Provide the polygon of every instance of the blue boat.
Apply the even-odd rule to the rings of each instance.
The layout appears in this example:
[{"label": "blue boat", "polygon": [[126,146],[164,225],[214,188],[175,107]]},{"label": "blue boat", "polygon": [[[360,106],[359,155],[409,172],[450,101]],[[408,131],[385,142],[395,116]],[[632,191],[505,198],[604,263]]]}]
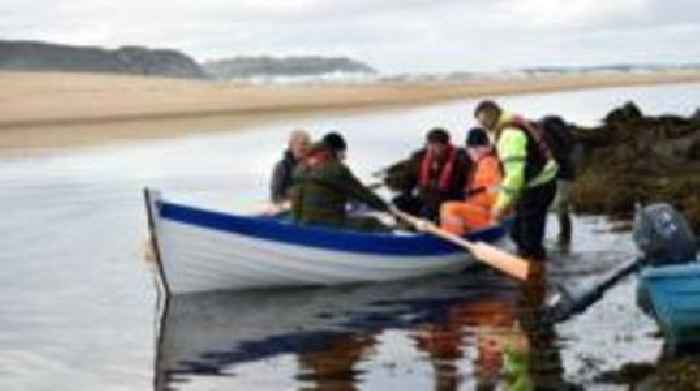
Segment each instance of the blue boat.
[{"label": "blue boat", "polygon": [[669,348],[675,350],[681,346],[696,345],[700,344],[700,262],[693,261],[689,263],[661,266],[647,267],[642,270],[639,286],[639,300],[642,304],[647,301],[651,311],[664,334]]}]

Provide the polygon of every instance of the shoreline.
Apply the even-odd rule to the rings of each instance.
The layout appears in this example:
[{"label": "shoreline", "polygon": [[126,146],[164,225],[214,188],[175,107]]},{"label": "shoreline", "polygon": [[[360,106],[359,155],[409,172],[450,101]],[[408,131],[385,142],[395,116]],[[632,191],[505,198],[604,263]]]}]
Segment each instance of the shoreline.
[{"label": "shoreline", "polygon": [[147,138],[164,138],[209,132],[224,129],[231,131],[299,116],[352,111],[372,111],[435,104],[454,100],[574,91],[592,89],[646,86],[700,82],[700,71],[666,71],[638,74],[597,74],[543,77],[527,79],[471,81],[462,82],[286,85],[258,86],[206,81],[164,79],[98,74],[0,72],[0,81],[5,86],[0,93],[0,99],[5,109],[0,121],[0,152],[13,149],[65,148]]}]

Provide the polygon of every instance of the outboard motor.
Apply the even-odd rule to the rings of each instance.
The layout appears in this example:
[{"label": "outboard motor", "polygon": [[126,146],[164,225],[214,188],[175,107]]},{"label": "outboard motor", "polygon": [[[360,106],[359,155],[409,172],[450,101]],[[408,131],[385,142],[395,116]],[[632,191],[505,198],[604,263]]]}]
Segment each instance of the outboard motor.
[{"label": "outboard motor", "polygon": [[[685,218],[668,204],[661,203],[650,205],[644,208],[637,208],[634,222],[633,237],[637,245],[644,255],[640,262],[644,266],[659,266],[688,263],[696,261],[697,246],[695,237]],[[636,301],[639,308],[648,315],[654,316],[649,292],[639,283],[637,289]]]},{"label": "outboard motor", "polygon": [[637,208],[634,221],[633,237],[638,247],[644,254],[643,264],[651,266],[659,266],[671,264],[689,263],[695,261],[698,249],[694,234],[687,221],[681,214],[668,204],[658,203],[642,208]]},{"label": "outboard motor", "polygon": [[[567,319],[571,316],[584,310],[601,298],[604,293],[622,279],[642,266],[658,266],[696,262],[697,245],[695,237],[688,223],[682,215],[667,204],[654,204],[643,208],[637,208],[634,223],[633,238],[637,245],[644,254],[644,258],[640,260],[632,259],[612,274],[606,277],[592,289],[585,292],[571,292],[563,287],[557,287],[557,293],[550,297],[545,314],[550,322],[559,322]],[[653,311],[648,291],[638,284],[637,295],[637,305],[646,313],[653,317]]]}]

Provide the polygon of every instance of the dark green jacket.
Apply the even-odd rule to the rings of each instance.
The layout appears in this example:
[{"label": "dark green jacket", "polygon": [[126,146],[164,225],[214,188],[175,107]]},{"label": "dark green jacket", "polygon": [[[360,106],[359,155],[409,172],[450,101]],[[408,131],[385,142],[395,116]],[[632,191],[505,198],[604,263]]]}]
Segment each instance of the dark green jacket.
[{"label": "dark green jacket", "polygon": [[382,211],[387,211],[387,204],[370,190],[365,187],[352,173],[347,166],[336,160],[332,160],[312,169],[299,164],[294,172],[293,178],[294,185],[292,189],[292,213],[295,222],[306,224],[315,224],[342,227],[347,225],[346,204],[352,200],[364,203],[375,209]]}]

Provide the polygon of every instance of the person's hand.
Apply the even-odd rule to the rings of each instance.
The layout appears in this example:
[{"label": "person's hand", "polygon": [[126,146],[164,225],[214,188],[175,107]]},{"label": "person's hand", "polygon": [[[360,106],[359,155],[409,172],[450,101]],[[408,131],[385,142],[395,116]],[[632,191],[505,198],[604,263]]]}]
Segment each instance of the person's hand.
[{"label": "person's hand", "polygon": [[399,224],[404,221],[401,215],[401,210],[395,205],[390,203],[387,208],[387,212],[391,215],[397,224]]},{"label": "person's hand", "polygon": [[266,216],[275,216],[287,211],[291,209],[291,204],[289,201],[285,201],[281,203],[272,203],[265,206],[262,213]]},{"label": "person's hand", "polygon": [[276,215],[280,212],[280,208],[278,204],[269,204],[265,205],[261,213],[265,216],[272,216]]},{"label": "person's hand", "polygon": [[396,216],[400,214],[401,212],[399,208],[397,206],[393,204],[389,204],[388,207],[388,212],[393,215]]}]

